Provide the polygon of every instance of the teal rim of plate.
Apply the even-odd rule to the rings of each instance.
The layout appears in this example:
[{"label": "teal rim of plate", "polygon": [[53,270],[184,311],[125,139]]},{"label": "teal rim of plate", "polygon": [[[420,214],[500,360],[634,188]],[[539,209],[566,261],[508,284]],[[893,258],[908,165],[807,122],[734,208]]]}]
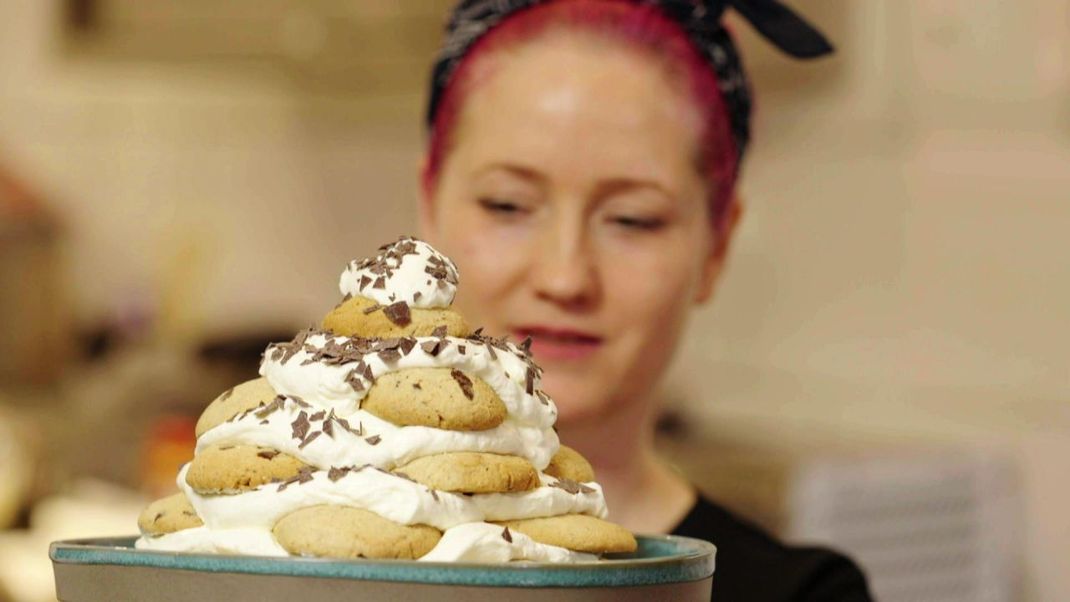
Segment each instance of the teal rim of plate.
[{"label": "teal rim of plate", "polygon": [[716,548],[707,541],[677,536],[641,536],[637,537],[638,549],[634,554],[616,555],[595,563],[559,564],[517,562],[501,564],[478,564],[386,560],[339,560],[308,558],[247,556],[164,552],[134,549],[135,537],[101,538],[54,542],[50,548],[50,558],[56,563],[92,565],[113,565],[208,572],[283,575],[297,577],[364,580],[432,584],[513,587],[626,587],[689,582],[709,578],[714,572]]}]

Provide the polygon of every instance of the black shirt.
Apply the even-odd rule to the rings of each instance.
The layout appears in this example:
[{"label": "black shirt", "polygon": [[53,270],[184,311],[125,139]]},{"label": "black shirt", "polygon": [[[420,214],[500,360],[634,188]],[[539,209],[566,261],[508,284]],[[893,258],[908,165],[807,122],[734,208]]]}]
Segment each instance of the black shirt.
[{"label": "black shirt", "polygon": [[716,567],[713,579],[712,598],[714,602],[784,602],[788,601],[821,602],[831,601],[868,602],[872,600],[863,573],[850,559],[829,550],[812,547],[791,547],[778,542],[759,528],[700,497],[697,503],[672,533],[707,540],[717,545]]}]

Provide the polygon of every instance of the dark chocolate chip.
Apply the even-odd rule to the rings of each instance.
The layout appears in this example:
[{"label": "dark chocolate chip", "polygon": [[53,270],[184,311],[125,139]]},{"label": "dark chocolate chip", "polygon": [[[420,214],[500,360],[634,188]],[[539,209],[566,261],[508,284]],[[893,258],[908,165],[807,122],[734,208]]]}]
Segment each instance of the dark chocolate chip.
[{"label": "dark chocolate chip", "polygon": [[292,438],[299,440],[304,440],[310,427],[307,414],[305,411],[301,411],[296,419],[291,423],[292,429]]},{"label": "dark chocolate chip", "polygon": [[474,389],[472,380],[465,374],[461,371],[453,368],[450,373],[452,378],[457,382],[466,398],[470,400],[474,399]]},{"label": "dark chocolate chip", "polygon": [[319,437],[322,433],[321,431],[313,432],[299,444],[298,449],[302,449],[315,439]]},{"label": "dark chocolate chip", "polygon": [[385,315],[397,326],[402,327],[409,325],[411,322],[411,313],[408,305],[403,301],[398,301],[389,305],[383,310]]}]

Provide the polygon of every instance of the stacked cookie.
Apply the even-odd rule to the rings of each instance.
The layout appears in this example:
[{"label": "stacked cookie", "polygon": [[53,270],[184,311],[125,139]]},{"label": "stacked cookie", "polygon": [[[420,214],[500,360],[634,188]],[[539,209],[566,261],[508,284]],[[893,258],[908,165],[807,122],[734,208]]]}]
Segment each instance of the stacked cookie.
[{"label": "stacked cookie", "polygon": [[424,242],[406,238],[381,248],[377,256],[348,265],[339,284],[345,299],[324,318],[321,328],[300,332],[292,341],[272,345],[265,351],[259,378],[234,387],[212,402],[198,421],[196,455],[178,474],[180,493],[151,504],[140,517],[139,549],[251,554],[479,561],[527,560],[557,562],[593,560],[602,554],[635,550],[635,540],[628,531],[604,520],[607,508],[589,463],[575,451],[560,445],[553,427],[557,414],[552,400],[539,388],[540,372],[525,347],[474,332],[451,306],[459,279],[455,265]]}]

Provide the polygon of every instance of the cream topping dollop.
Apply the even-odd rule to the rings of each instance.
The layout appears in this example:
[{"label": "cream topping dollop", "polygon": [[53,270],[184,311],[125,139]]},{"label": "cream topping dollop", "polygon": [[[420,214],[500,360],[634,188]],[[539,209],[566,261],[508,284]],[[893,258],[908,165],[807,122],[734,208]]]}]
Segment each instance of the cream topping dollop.
[{"label": "cream topping dollop", "polygon": [[367,297],[384,306],[399,302],[418,308],[445,308],[452,305],[460,278],[454,262],[423,241],[408,237],[404,237],[395,242],[381,247],[377,255],[363,260],[350,262],[341,275],[339,287],[343,295]]}]

